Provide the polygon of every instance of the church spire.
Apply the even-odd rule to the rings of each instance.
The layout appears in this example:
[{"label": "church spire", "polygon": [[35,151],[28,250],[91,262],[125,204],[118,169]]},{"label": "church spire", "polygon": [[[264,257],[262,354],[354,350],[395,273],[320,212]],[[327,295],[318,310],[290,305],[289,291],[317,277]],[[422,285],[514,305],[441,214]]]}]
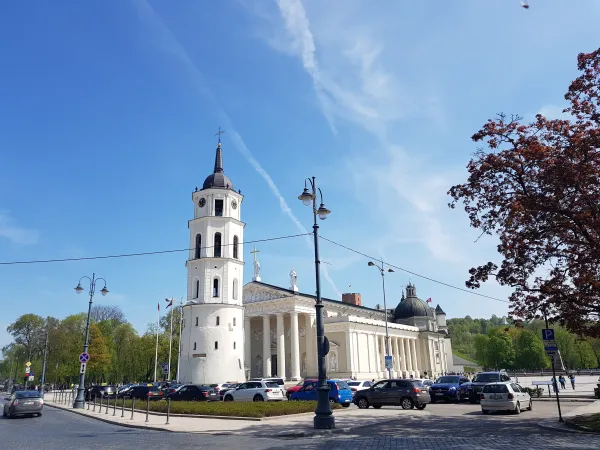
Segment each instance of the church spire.
[{"label": "church spire", "polygon": [[223,167],[223,162],[221,144],[219,141],[216,151],[215,162],[214,169],[214,173],[222,173],[224,172]]}]

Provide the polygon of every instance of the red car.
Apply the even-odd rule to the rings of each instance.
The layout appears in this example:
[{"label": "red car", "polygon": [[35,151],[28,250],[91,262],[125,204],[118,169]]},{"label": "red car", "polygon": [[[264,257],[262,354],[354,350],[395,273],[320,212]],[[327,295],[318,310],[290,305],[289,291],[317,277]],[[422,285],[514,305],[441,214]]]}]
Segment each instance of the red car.
[{"label": "red car", "polygon": [[291,394],[298,391],[306,384],[307,384],[318,381],[317,379],[306,379],[293,386],[288,388],[286,394],[288,401],[290,398]]}]

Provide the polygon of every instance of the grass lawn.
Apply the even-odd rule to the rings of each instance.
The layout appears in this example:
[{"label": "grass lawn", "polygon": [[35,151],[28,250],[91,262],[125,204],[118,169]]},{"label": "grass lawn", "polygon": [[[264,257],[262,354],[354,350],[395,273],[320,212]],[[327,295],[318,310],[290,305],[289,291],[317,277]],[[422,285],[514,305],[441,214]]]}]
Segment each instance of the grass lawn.
[{"label": "grass lawn", "polygon": [[[213,416],[245,417],[256,418],[270,417],[312,412],[316,409],[317,402],[301,401],[302,402],[293,401],[271,402],[202,402],[180,401],[171,401],[171,414],[191,414]],[[163,400],[150,402],[150,412],[167,413],[167,401]],[[146,406],[146,402],[137,400],[135,405],[135,409],[145,410]],[[125,400],[125,409],[131,409],[131,400]],[[332,409],[337,409],[342,407],[336,404],[332,404]],[[117,401],[117,409],[121,408],[121,400]]]},{"label": "grass lawn", "polygon": [[566,420],[568,424],[576,425],[585,431],[600,432],[600,413],[592,414],[570,417]]}]

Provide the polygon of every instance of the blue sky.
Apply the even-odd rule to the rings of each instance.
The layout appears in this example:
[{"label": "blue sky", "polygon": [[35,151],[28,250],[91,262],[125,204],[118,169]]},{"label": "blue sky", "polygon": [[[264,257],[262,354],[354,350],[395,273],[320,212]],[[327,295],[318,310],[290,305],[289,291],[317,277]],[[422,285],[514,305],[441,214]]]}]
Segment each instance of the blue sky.
[{"label": "blue sky", "polygon": [[[227,130],[223,138],[225,172],[245,196],[242,207],[246,241],[296,234],[311,226],[311,213],[297,199],[306,176],[316,176],[332,214],[321,224],[321,235],[415,272],[463,288],[469,266],[497,259],[495,238],[477,239],[462,211],[447,209],[447,188],[466,179],[465,165],[476,148],[469,138],[491,116],[502,111],[530,117],[540,111],[555,117],[564,104],[563,95],[576,73],[576,54],[595,50],[600,37],[598,1],[531,1],[527,11],[516,0],[441,2],[376,2],[345,0],[343,9],[338,2],[225,0],[219,2],[154,0],[71,1],[4,4],[0,22],[3,68],[0,72],[0,261],[39,260],[187,248],[187,221],[192,215],[191,193],[212,170],[218,125]],[[59,317],[86,310],[86,298],[72,291],[80,277],[94,272],[107,279],[111,294],[96,301],[120,306],[140,332],[155,318],[157,300],[185,295],[185,252],[153,256],[78,262],[0,266],[0,347],[10,342],[5,326],[27,311]],[[360,292],[367,307],[382,302],[380,277],[365,258],[324,242],[321,249],[324,266],[323,294],[332,299],[347,291]],[[398,271],[386,278],[389,308],[398,302],[403,284],[415,282],[419,297],[441,304],[450,317],[506,315],[507,304],[475,296]],[[312,248],[304,237],[258,244],[264,282],[287,287],[290,268],[296,268],[300,291],[314,293]],[[509,291],[490,283],[479,292],[506,300]],[[250,261],[251,244],[245,247],[245,261]],[[245,282],[250,281],[252,268],[246,265]]]}]

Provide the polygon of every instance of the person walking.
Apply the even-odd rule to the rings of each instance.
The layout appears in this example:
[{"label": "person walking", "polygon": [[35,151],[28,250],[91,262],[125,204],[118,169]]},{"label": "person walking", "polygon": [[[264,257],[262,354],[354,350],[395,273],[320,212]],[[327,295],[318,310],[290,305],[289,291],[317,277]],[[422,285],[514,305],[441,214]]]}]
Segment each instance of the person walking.
[{"label": "person walking", "polygon": [[557,378],[553,376],[551,380],[554,392],[557,393],[558,393],[558,384],[556,379]]},{"label": "person walking", "polygon": [[575,377],[573,373],[571,373],[569,377],[572,387],[573,390],[575,390]]},{"label": "person walking", "polygon": [[565,377],[561,374],[559,377],[559,382],[561,386],[561,389],[565,389],[566,387],[566,381]]}]

